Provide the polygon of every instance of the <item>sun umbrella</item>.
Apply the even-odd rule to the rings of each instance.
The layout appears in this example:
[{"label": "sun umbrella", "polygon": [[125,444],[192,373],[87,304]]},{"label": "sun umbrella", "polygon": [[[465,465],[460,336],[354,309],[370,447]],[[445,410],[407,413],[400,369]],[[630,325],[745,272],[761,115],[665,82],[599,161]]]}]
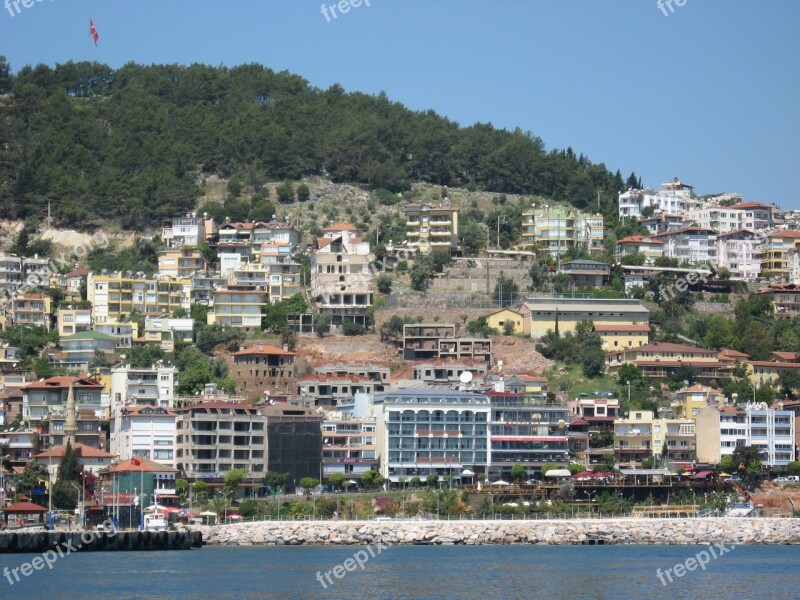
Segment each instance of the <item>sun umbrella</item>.
[{"label": "sun umbrella", "polygon": [[505,486],[510,485],[509,482],[507,482],[503,480],[498,480],[493,482],[492,482],[488,485],[498,485]]}]

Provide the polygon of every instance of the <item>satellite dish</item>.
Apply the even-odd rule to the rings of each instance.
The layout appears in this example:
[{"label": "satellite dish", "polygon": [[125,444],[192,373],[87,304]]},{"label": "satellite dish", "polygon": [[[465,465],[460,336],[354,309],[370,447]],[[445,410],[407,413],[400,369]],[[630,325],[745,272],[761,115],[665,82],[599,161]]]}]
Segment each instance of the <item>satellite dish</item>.
[{"label": "satellite dish", "polygon": [[465,371],[460,374],[459,379],[461,383],[466,384],[470,383],[473,379],[473,375],[471,371]]}]

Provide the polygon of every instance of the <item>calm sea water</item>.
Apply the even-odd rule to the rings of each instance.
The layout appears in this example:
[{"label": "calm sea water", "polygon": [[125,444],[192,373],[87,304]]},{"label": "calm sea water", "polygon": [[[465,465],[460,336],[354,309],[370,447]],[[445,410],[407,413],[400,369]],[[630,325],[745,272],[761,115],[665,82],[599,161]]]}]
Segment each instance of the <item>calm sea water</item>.
[{"label": "calm sea water", "polygon": [[[695,570],[662,586],[655,569],[665,570],[694,556],[704,547],[604,546],[477,546],[471,547],[397,546],[370,557],[363,570],[350,571],[323,590],[315,574],[331,570],[364,547],[210,547],[180,552],[76,553],[58,560],[50,570],[37,571],[11,586],[5,577],[0,578],[0,598],[47,598],[140,600],[199,598],[381,598],[385,599],[430,598],[500,600],[520,598],[671,598],[757,598],[767,596],[771,600],[800,597],[800,546],[740,546],[710,561],[705,571]],[[36,555],[0,555],[0,567],[14,568]]]}]

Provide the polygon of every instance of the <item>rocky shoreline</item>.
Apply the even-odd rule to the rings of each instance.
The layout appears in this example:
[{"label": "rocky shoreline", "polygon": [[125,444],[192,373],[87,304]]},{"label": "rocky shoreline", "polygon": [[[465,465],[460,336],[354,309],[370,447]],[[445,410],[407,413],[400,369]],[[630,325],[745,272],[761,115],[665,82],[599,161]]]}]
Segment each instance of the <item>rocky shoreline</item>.
[{"label": "rocky shoreline", "polygon": [[191,526],[189,530],[202,532],[204,544],[232,546],[319,545],[351,545],[379,543],[386,545],[483,545],[488,544],[593,545],[618,544],[641,545],[756,544],[782,545],[787,544],[800,544],[800,518],[750,518],[620,519],[481,521],[418,521],[408,520],[386,521],[267,521],[217,526]]}]

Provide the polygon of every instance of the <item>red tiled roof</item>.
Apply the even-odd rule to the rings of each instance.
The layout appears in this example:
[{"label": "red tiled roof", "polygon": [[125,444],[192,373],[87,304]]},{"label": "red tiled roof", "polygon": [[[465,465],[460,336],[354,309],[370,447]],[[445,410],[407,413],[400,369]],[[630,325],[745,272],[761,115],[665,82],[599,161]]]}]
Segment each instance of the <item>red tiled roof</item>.
[{"label": "red tiled roof", "polygon": [[748,354],[730,349],[721,349],[720,352],[720,359],[724,356],[735,358],[751,358]]},{"label": "red tiled roof", "polygon": [[13,514],[21,514],[42,513],[47,512],[47,508],[32,503],[28,501],[21,501],[2,508],[2,512]]},{"label": "red tiled roof", "polygon": [[783,230],[781,231],[777,231],[769,235],[769,237],[780,238],[800,238],[800,231],[792,230]]},{"label": "red tiled roof", "polygon": [[665,342],[655,342],[641,346],[624,350],[627,352],[644,352],[655,351],[678,352],[705,353],[716,353],[717,351],[680,344]]},{"label": "red tiled roof", "polygon": [[328,246],[329,245],[333,242],[333,238],[317,238],[317,243],[319,248],[323,248]]},{"label": "red tiled roof", "polygon": [[88,275],[90,270],[87,268],[77,268],[70,272],[64,276],[68,278],[81,277]]},{"label": "red tiled roof", "polygon": [[634,235],[632,236],[628,236],[617,241],[617,244],[630,243],[637,243],[660,244],[664,244],[666,243],[660,240],[656,240],[652,239],[652,236]]},{"label": "red tiled roof", "polygon": [[177,472],[177,470],[154,461],[141,457],[135,459],[131,458],[109,467],[105,472],[110,473],[141,472],[147,473],[158,472]]},{"label": "red tiled roof", "polygon": [[787,362],[793,362],[797,360],[797,354],[794,352],[787,352],[775,351],[771,354]]},{"label": "red tiled roof", "polygon": [[68,388],[72,385],[84,389],[103,389],[103,385],[85,378],[75,377],[58,376],[35,382],[22,386],[22,389],[36,389],[34,390]]},{"label": "red tiled roof", "polygon": [[740,209],[761,208],[765,208],[772,209],[772,206],[753,201],[749,202],[734,205],[727,207],[730,209]]},{"label": "red tiled roof", "polygon": [[349,223],[335,223],[325,228],[324,227],[324,231],[328,231],[332,232],[337,231],[350,231],[354,232],[357,231],[356,227]]},{"label": "red tiled roof", "polygon": [[685,228],[676,229],[665,232],[654,234],[650,237],[665,237],[681,233],[698,232],[710,232],[716,234],[715,230],[709,228],[697,227],[687,227]]},{"label": "red tiled roof", "polygon": [[[73,448],[79,453],[82,458],[105,458],[112,459],[113,455],[98,449],[78,443],[76,443]],[[37,459],[48,458],[61,458],[64,454],[66,446],[61,445],[35,455],[33,458]]]},{"label": "red tiled roof", "polygon": [[259,345],[235,352],[230,355],[235,357],[242,356],[257,356],[266,355],[289,356],[295,356],[295,352],[289,352],[277,347],[267,344],[259,344]]},{"label": "red tiled roof", "polygon": [[800,363],[792,362],[765,361],[747,361],[747,365],[748,364],[752,366],[765,367],[772,367],[783,368],[796,369],[800,368]]}]

